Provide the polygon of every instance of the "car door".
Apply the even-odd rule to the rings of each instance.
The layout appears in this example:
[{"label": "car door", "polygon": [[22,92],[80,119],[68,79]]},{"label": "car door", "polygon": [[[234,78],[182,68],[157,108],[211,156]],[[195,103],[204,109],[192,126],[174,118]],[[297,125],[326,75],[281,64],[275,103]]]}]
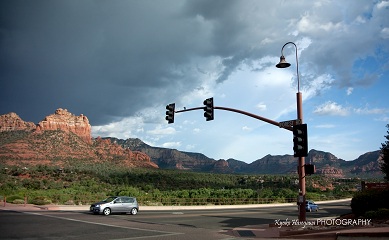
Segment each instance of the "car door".
[{"label": "car door", "polygon": [[130,212],[133,207],[135,207],[135,202],[134,198],[128,197],[122,197],[123,209],[126,212]]},{"label": "car door", "polygon": [[316,203],[312,202],[312,209],[313,211],[317,211],[318,209],[318,207]]},{"label": "car door", "polygon": [[115,199],[112,203],[110,207],[111,207],[112,212],[120,212],[124,211],[123,208],[123,206],[122,201],[120,197],[119,197]]}]

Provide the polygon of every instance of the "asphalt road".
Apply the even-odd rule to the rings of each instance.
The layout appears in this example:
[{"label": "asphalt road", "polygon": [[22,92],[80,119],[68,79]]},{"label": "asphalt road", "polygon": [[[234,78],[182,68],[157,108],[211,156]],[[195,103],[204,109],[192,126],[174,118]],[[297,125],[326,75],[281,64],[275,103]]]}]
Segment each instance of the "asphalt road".
[{"label": "asphalt road", "polygon": [[[94,215],[87,212],[59,211],[29,211],[23,212],[0,210],[0,239],[83,239],[87,240],[114,239],[183,239],[187,240],[196,239],[235,239],[225,233],[229,230],[242,226],[274,223],[275,220],[298,219],[296,206],[284,206],[282,207],[269,207],[265,208],[201,210],[169,211],[141,211],[136,215],[112,215],[108,216]],[[339,202],[335,203],[321,204],[318,212],[307,213],[307,220],[320,218],[335,217],[350,212],[350,202]]]},{"label": "asphalt road", "polygon": [[[278,219],[282,220],[291,219],[298,219],[297,206],[285,206],[283,207],[253,208],[243,209],[227,209],[209,210],[165,211],[150,211],[144,212],[136,217],[138,221],[169,224],[183,225],[197,228],[214,229],[229,229],[247,225],[253,225],[274,223]],[[336,217],[351,212],[350,202],[338,202],[336,203],[320,204],[320,210],[317,212],[307,212],[307,220],[312,219],[331,217]]]}]

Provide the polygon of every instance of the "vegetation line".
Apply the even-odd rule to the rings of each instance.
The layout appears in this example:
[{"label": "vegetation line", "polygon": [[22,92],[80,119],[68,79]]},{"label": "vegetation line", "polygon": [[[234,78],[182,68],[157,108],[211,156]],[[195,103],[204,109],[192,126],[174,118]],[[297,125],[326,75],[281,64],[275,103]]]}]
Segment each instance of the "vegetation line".
[{"label": "vegetation line", "polygon": [[[23,203],[26,196],[28,203],[39,204],[88,204],[104,198],[110,195],[127,195],[137,197],[142,205],[223,205],[273,203],[284,203],[296,201],[298,187],[296,175],[248,175],[200,173],[175,170],[147,169],[127,169],[109,164],[94,164],[79,161],[75,162],[69,159],[67,167],[59,169],[53,166],[39,165],[28,168],[2,166],[0,175],[1,183],[0,196],[7,196],[7,202]],[[307,198],[315,200],[328,200],[351,197],[360,183],[360,179],[335,179],[314,175],[307,178]]]}]

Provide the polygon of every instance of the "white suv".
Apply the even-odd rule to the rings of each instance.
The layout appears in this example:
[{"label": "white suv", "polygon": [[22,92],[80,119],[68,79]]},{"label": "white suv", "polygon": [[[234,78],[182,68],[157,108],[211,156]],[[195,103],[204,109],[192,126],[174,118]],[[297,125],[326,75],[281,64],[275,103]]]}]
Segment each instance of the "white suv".
[{"label": "white suv", "polygon": [[95,203],[90,206],[90,212],[92,212],[95,214],[99,214],[101,213],[105,215],[109,215],[112,213],[129,213],[133,215],[135,215],[138,213],[139,209],[138,203],[135,197],[121,196],[111,196],[100,202]]}]

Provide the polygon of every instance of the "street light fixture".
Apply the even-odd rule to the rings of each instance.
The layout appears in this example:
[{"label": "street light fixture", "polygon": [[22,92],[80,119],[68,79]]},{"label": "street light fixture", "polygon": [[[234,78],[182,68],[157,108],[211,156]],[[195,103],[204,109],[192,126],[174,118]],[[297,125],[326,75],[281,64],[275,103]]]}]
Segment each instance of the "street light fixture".
[{"label": "street light fixture", "polygon": [[278,68],[286,68],[290,66],[291,64],[287,62],[286,61],[284,56],[282,55],[280,58],[280,62],[275,66]]},{"label": "street light fixture", "polygon": [[[306,213],[305,206],[306,196],[305,171],[304,167],[305,163],[305,158],[303,157],[298,157],[298,164],[299,186],[299,192],[298,201],[297,203],[299,207],[299,221],[306,221]],[[298,58],[297,47],[295,43],[291,42],[287,42],[282,48],[281,50],[281,54],[280,61],[276,66],[278,68],[286,68],[290,66],[291,64],[287,62],[286,61],[283,52],[284,47],[289,44],[293,44],[295,48],[296,58],[297,74],[298,86],[298,90],[296,94],[297,106],[297,119],[300,120],[301,125],[303,122],[302,95],[300,91],[300,81],[299,77]]]}]

